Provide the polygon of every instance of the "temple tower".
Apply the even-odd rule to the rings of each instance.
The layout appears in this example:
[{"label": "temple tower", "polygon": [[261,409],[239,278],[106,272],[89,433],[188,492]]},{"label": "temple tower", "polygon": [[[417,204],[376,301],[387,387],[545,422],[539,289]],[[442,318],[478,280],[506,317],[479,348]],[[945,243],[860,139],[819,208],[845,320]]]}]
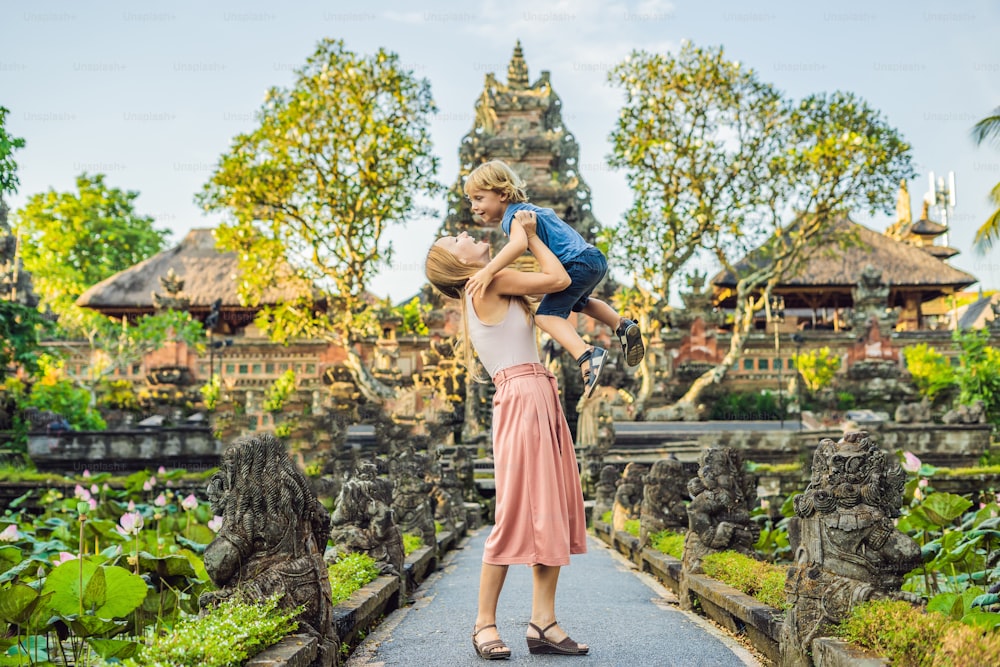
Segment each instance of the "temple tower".
[{"label": "temple tower", "polygon": [[508,67],[507,84],[499,82],[493,72],[486,74],[484,88],[476,104],[473,128],[464,136],[459,149],[459,174],[447,195],[447,215],[441,231],[446,234],[489,231],[495,249],[503,244],[503,234],[495,225],[487,231],[473,216],[463,190],[464,179],[479,164],[494,159],[504,160],[525,180],[530,203],[551,208],[592,243],[599,226],[591,211],[591,191],[579,175],[579,144],[562,120],[562,101],[551,87],[549,71],[543,71],[535,84],[529,84],[528,68],[518,40]]}]

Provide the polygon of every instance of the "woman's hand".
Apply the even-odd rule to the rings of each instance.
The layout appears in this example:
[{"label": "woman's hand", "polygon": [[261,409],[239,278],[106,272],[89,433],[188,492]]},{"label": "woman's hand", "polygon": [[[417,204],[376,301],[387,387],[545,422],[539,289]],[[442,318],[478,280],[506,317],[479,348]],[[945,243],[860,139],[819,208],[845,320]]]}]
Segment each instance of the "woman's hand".
[{"label": "woman's hand", "polygon": [[529,240],[536,235],[537,217],[534,211],[520,210],[515,213],[514,220],[520,224],[524,230]]}]

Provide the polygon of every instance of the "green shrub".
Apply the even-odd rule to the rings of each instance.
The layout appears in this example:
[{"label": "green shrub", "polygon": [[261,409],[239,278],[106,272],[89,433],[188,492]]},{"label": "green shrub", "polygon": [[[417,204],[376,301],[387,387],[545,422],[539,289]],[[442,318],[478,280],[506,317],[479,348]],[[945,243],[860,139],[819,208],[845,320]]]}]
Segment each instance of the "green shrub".
[{"label": "green shrub", "polygon": [[348,553],[340,556],[335,563],[331,564],[328,569],[331,584],[333,604],[335,605],[349,598],[354,592],[377,578],[380,573],[379,569],[374,560],[366,554],[360,553]]},{"label": "green shrub", "polygon": [[845,411],[854,409],[856,405],[856,399],[854,395],[848,392],[838,392],[837,395],[836,409],[839,411]]},{"label": "green shrub", "polygon": [[611,523],[612,519],[612,511],[608,510],[602,514],[600,520],[605,523]]},{"label": "green shrub", "polygon": [[943,354],[924,343],[906,347],[902,350],[906,366],[920,394],[933,401],[938,394],[954,385],[956,380],[955,371]]},{"label": "green shrub", "polygon": [[765,604],[780,609],[788,608],[784,593],[784,587],[787,572],[785,568],[759,561],[739,553],[728,551],[710,554],[701,561],[705,574],[739,590]]},{"label": "green shrub", "polygon": [[123,662],[127,667],[229,667],[240,664],[297,629],[298,623],[294,618],[302,609],[284,610],[277,609],[277,597],[260,604],[244,602],[234,598],[223,602],[203,617],[184,620],[177,625],[172,633],[155,637],[152,644],[141,648],[137,656]]},{"label": "green shrub", "polygon": [[799,355],[794,355],[792,359],[808,390],[815,392],[822,389],[830,384],[841,366],[841,358],[834,354],[829,347],[825,346]]},{"label": "green shrub", "polygon": [[408,555],[424,546],[421,536],[412,534],[405,533],[402,535],[404,554]]},{"label": "green shrub", "polygon": [[661,552],[682,560],[685,537],[685,533],[676,533],[668,530],[664,530],[650,535],[650,546],[655,549]]},{"label": "green shrub", "polygon": [[631,520],[626,520],[624,526],[624,531],[638,538],[640,531],[640,519],[633,519]]}]

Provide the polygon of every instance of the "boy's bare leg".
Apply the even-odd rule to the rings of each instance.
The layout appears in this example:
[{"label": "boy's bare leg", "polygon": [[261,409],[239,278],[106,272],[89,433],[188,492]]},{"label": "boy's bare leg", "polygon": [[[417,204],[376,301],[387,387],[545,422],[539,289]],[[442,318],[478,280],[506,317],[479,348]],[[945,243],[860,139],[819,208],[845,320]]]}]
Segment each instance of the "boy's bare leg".
[{"label": "boy's bare leg", "polygon": [[537,326],[559,343],[570,355],[573,359],[577,359],[591,347],[582,340],[575,327],[566,319],[556,315],[536,315],[535,319]]},{"label": "boy's bare leg", "polygon": [[[478,601],[478,611],[475,625],[475,629],[482,628],[487,625],[496,624],[496,613],[499,596],[503,586],[508,569],[507,565],[494,565],[483,563],[481,571],[480,585]],[[497,627],[484,630],[477,635],[477,641],[481,644],[500,638]]]},{"label": "boy's bare leg", "polygon": [[[531,623],[543,630],[557,620],[555,612],[555,599],[556,589],[561,568],[557,566],[536,565],[532,568],[533,574],[533,585]],[[553,643],[560,643],[567,635],[558,625],[545,632],[546,639]],[[539,633],[529,626],[526,636],[537,638]],[[587,645],[581,644],[581,649]]]},{"label": "boy's bare leg", "polygon": [[612,329],[612,331],[616,331],[621,323],[621,318],[615,309],[605,302],[601,300],[590,297],[582,312],[586,315],[603,323]]}]

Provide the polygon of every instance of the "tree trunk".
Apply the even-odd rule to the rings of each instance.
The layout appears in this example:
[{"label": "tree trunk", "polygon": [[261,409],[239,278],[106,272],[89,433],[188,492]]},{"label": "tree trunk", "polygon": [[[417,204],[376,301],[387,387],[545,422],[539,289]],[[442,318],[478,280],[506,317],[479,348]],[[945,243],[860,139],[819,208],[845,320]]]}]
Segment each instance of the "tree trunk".
[{"label": "tree trunk", "polygon": [[[674,405],[678,408],[686,408],[687,413],[692,414],[702,393],[710,386],[721,383],[724,379],[728,370],[741,356],[752,324],[755,310],[752,298],[745,298],[737,301],[744,304],[743,312],[736,313],[739,319],[735,321],[729,351],[719,364],[707,371],[695,380],[684,395]],[[685,410],[681,409],[678,413],[685,414]]]}]

